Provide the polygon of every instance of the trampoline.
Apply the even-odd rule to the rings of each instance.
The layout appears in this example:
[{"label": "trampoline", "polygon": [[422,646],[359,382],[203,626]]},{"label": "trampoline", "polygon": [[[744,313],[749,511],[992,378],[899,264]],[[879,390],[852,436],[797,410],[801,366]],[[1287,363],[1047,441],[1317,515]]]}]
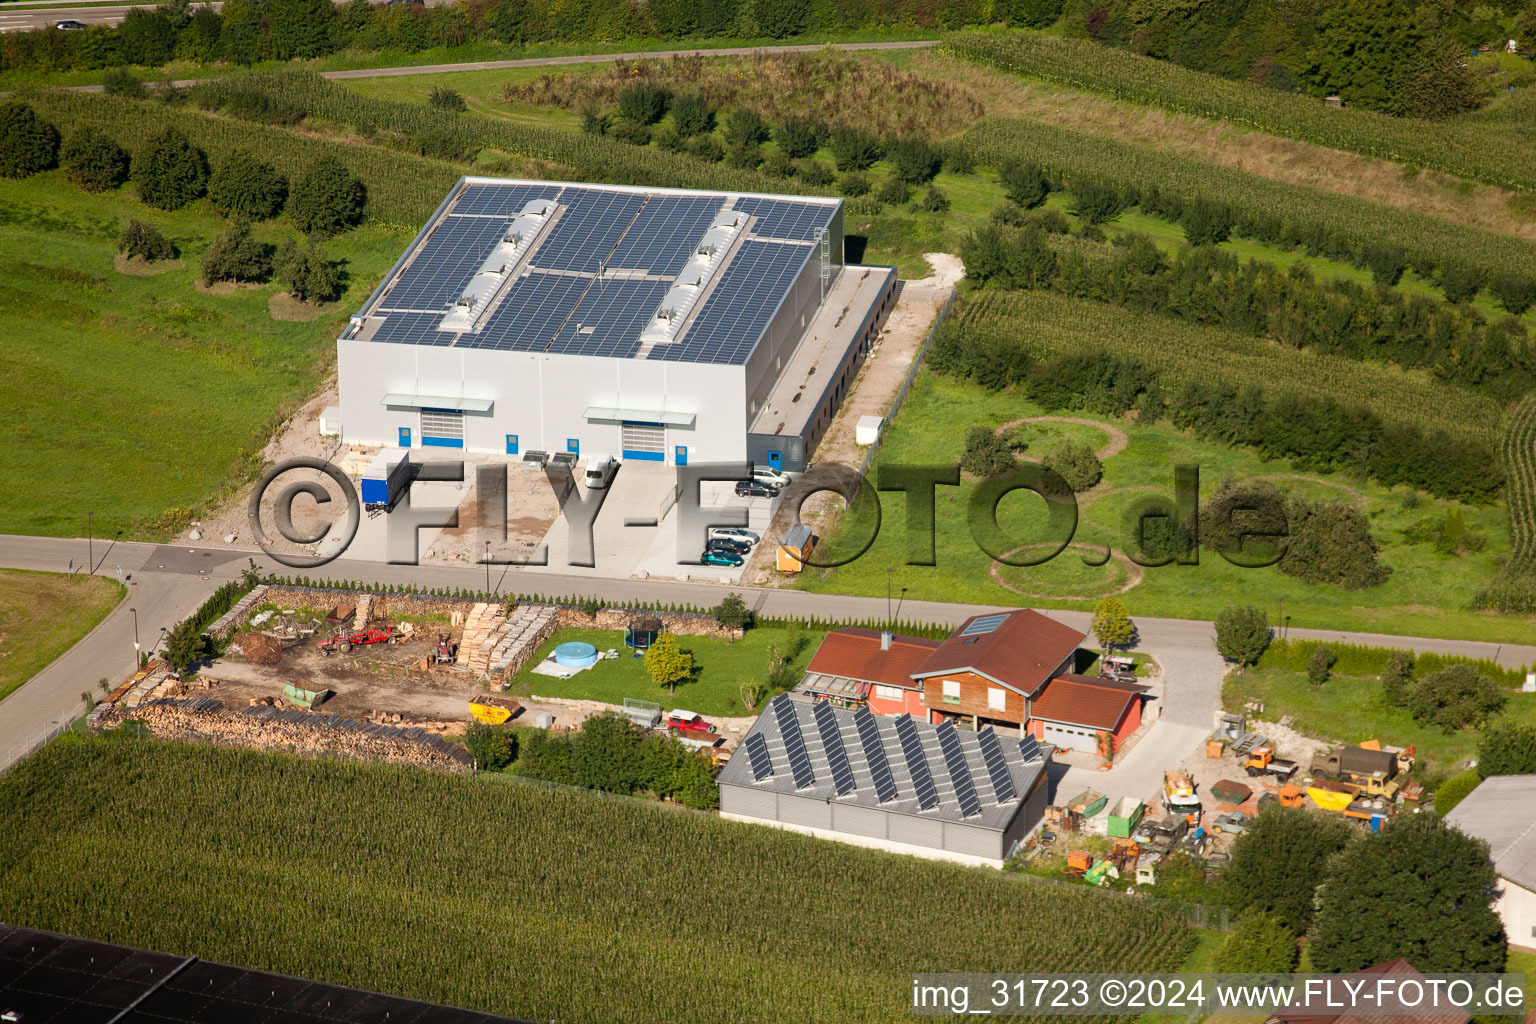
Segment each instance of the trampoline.
[{"label": "trampoline", "polygon": [[556,647],[554,655],[557,664],[568,667],[583,668],[594,665],[598,659],[597,649],[590,643],[573,641],[561,644]]}]

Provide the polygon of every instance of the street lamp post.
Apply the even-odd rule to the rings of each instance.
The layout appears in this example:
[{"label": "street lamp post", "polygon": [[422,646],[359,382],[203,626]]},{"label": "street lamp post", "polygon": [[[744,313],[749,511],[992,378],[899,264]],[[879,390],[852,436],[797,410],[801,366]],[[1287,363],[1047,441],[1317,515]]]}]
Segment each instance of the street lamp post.
[{"label": "street lamp post", "polygon": [[93,512],[88,511],[87,515],[88,521],[88,573],[94,574],[93,540],[92,521]]},{"label": "street lamp post", "polygon": [[489,594],[491,588],[490,583],[490,573],[491,543],[488,539],[485,543],[486,588],[486,590]]},{"label": "street lamp post", "polygon": [[133,617],[134,631],[135,665],[135,671],[137,671],[139,666],[139,657],[141,649],[138,627],[137,614],[136,607],[131,607],[130,611]]},{"label": "street lamp post", "polygon": [[1277,627],[1281,632],[1283,638],[1283,633],[1285,620],[1283,613],[1283,602],[1284,598],[1281,594],[1278,599]]}]

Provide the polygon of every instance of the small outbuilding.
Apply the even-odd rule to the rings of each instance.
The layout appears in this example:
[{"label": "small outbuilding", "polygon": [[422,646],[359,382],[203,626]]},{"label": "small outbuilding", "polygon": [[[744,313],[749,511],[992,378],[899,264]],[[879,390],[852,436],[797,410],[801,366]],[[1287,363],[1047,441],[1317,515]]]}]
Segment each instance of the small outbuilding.
[{"label": "small outbuilding", "polygon": [[787,529],[777,549],[776,566],[779,571],[792,573],[801,571],[814,546],[814,536],[809,526],[797,523]]}]

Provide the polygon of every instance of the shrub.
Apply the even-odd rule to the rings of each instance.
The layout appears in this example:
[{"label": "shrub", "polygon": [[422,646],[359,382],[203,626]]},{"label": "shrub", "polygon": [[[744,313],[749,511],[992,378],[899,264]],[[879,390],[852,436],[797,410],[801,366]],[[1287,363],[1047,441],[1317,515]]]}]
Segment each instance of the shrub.
[{"label": "shrub", "polygon": [[801,162],[797,167],[796,171],[799,178],[807,184],[818,187],[829,185],[836,180],[836,174],[825,164],[812,158]]},{"label": "shrub", "polygon": [[649,144],[652,134],[651,129],[648,125],[628,119],[621,119],[611,127],[610,134],[615,138],[635,146],[644,146]]},{"label": "shrub", "polygon": [[810,156],[824,144],[827,138],[827,131],[824,125],[814,119],[798,116],[789,116],[779,123],[773,134],[773,139],[782,153],[788,158],[799,159]]},{"label": "shrub", "polygon": [[292,183],[286,207],[294,225],[305,234],[326,237],[338,234],[361,221],[366,200],[366,187],[344,166],[332,158],[322,157]]},{"label": "shrub", "polygon": [[1480,727],[1488,716],[1503,707],[1505,698],[1493,679],[1464,664],[1451,666],[1425,676],[1408,689],[1406,705],[1417,721],[1436,726],[1447,733],[1466,726]]},{"label": "shrub", "polygon": [[234,224],[213,242],[201,260],[201,279],[205,286],[218,281],[256,281],[264,279],[271,273],[272,267],[267,247],[252,237],[249,224],[241,221]]},{"label": "shrub", "polygon": [[919,185],[929,181],[938,173],[941,161],[938,151],[923,138],[910,137],[899,141],[892,147],[888,155],[897,178],[911,185]]},{"label": "shrub", "polygon": [[832,129],[830,136],[830,145],[838,171],[857,170],[867,170],[882,156],[882,147],[877,136],[846,125],[840,125]]},{"label": "shrub", "polygon": [[144,84],[127,67],[118,67],[107,70],[102,79],[103,91],[110,95],[138,98],[144,97],[146,91]]},{"label": "shrub", "polygon": [[679,133],[673,125],[660,125],[652,131],[647,130],[658,148],[673,153],[681,153],[686,152],[689,140]]},{"label": "shrub", "polygon": [[1216,649],[1225,658],[1243,667],[1256,662],[1270,642],[1271,633],[1263,612],[1255,606],[1228,607],[1218,614],[1214,624]]},{"label": "shrub", "polygon": [[1439,268],[1439,284],[1447,300],[1454,303],[1468,302],[1473,298],[1484,284],[1484,275],[1480,269],[1470,264],[1459,261],[1448,261]]},{"label": "shrub", "polygon": [[438,110],[450,112],[463,112],[467,110],[467,104],[462,95],[455,90],[444,86],[435,86],[428,97],[428,106]]},{"label": "shrub", "polygon": [[1042,457],[1042,464],[1060,474],[1075,493],[1086,491],[1098,483],[1102,476],[1103,468],[1093,449],[1085,444],[1064,443]]},{"label": "shrub", "polygon": [[685,150],[694,157],[712,163],[718,163],[725,157],[724,148],[719,139],[712,134],[702,134],[689,139]]},{"label": "shrub", "polygon": [[121,234],[118,245],[118,251],[129,257],[150,261],[175,258],[176,251],[172,243],[153,227],[136,219],[130,219]]},{"label": "shrub", "polygon": [[760,145],[768,140],[770,133],[768,123],[757,111],[744,107],[738,107],[725,117],[723,128],[724,139],[730,145],[737,146]]},{"label": "shrub", "polygon": [[1195,200],[1184,212],[1181,223],[1187,241],[1192,245],[1213,245],[1223,243],[1229,238],[1234,226],[1234,220],[1229,209],[1225,205],[1200,198]]},{"label": "shrub", "polygon": [[50,123],[41,119],[28,104],[9,100],[0,105],[0,176],[15,178],[25,177],[54,167],[58,159],[60,136],[58,130]]},{"label": "shrub", "polygon": [[1366,248],[1364,255],[1366,264],[1371,271],[1374,281],[1379,285],[1393,286],[1398,282],[1406,268],[1406,256],[1401,248],[1388,246],[1384,247],[1373,247]]},{"label": "shrub", "polygon": [[1378,562],[1378,547],[1359,508],[1347,501],[1314,503],[1297,498],[1288,503],[1286,511],[1290,535],[1278,568],[1284,573],[1311,582],[1333,583],[1352,590],[1375,586],[1385,581],[1391,570]]},{"label": "shrub", "polygon": [[612,117],[595,104],[588,104],[581,109],[580,115],[581,119],[580,126],[583,133],[600,136],[608,134],[612,126]]},{"label": "shrub", "polygon": [[1086,179],[1073,185],[1071,189],[1073,200],[1073,213],[1091,226],[1113,221],[1129,204],[1127,198],[1111,185],[1094,179]]},{"label": "shrub", "polygon": [[762,168],[764,172],[778,177],[785,178],[793,176],[796,168],[794,162],[784,150],[776,149],[766,153]]},{"label": "shrub", "polygon": [[269,219],[281,212],[286,201],[288,188],[286,179],[269,164],[244,151],[236,150],[214,172],[208,184],[208,196],[212,205],[225,217],[257,221]]},{"label": "shrub", "polygon": [[854,198],[866,195],[871,191],[871,184],[868,177],[860,172],[848,172],[843,175],[839,181],[839,190],[845,197]]},{"label": "shrub", "polygon": [[516,757],[516,740],[511,730],[504,726],[475,721],[470,723],[466,729],[464,738],[466,747],[474,758],[476,768],[481,771],[498,772],[508,767]]},{"label": "shrub", "polygon": [[187,136],[177,129],[170,127],[152,138],[132,158],[131,173],[139,196],[146,204],[165,210],[176,210],[201,197],[206,189],[209,173],[206,155],[191,143]]},{"label": "shrub", "polygon": [[761,143],[733,143],[726,149],[726,162],[733,167],[749,170],[755,169],[763,160]]},{"label": "shrub", "polygon": [[976,164],[975,156],[970,147],[959,140],[952,140],[941,145],[940,150],[943,169],[951,174],[960,175],[968,175],[974,172]]},{"label": "shrub", "polygon": [[708,100],[700,94],[692,93],[675,98],[671,106],[674,127],[681,136],[689,138],[713,131],[715,124],[715,113]]},{"label": "shrub", "polygon": [[621,90],[618,96],[618,108],[620,117],[637,125],[650,125],[660,120],[665,113],[669,96],[668,92],[662,87],[637,81]]},{"label": "shrub", "polygon": [[1242,917],[1234,930],[1225,937],[1212,966],[1212,971],[1224,973],[1288,973],[1295,970],[1298,957],[1296,938],[1279,920],[1269,914],[1250,914]]},{"label": "shrub", "polygon": [[340,297],[343,285],[342,275],[339,265],[329,259],[324,250],[312,242],[301,249],[290,241],[282,248],[277,263],[277,277],[288,289],[292,296],[300,301],[328,302]]},{"label": "shrub", "polygon": [[1536,725],[1510,721],[1493,723],[1483,731],[1478,748],[1478,772],[1483,776],[1536,774]]},{"label": "shrub", "polygon": [[116,188],[127,179],[130,158],[125,150],[96,129],[87,126],[79,129],[64,144],[60,152],[60,162],[70,180],[87,191],[100,192]]},{"label": "shrub", "polygon": [[983,478],[1005,474],[1016,467],[1015,453],[1008,441],[1001,437],[990,427],[978,425],[970,428],[966,435],[964,451],[961,458],[961,468],[967,472]]},{"label": "shrub", "polygon": [[1024,209],[1030,209],[1042,204],[1052,190],[1051,184],[1040,167],[1033,163],[1008,163],[1002,168],[999,177],[999,183],[1009,201]]},{"label": "shrub", "polygon": [[933,213],[944,213],[950,209],[950,203],[946,196],[934,185],[930,185],[917,207],[924,212]]},{"label": "shrub", "polygon": [[1505,275],[1491,281],[1490,289],[1502,308],[1512,315],[1520,316],[1536,303],[1536,280],[1514,275]]},{"label": "shrub", "polygon": [[810,0],[752,0],[750,7],[754,20],[762,33],[772,38],[781,39],[800,34],[805,29],[810,13]]},{"label": "shrub", "polygon": [[912,191],[911,187],[897,178],[891,177],[884,182],[875,194],[875,198],[884,203],[895,205],[903,204],[910,199]]},{"label": "shrub", "polygon": [[1284,552],[1283,539],[1289,532],[1284,496],[1272,483],[1260,480],[1238,481],[1229,478],[1220,482],[1211,496],[1200,508],[1199,533],[1201,544],[1239,565],[1259,567],[1273,564]]},{"label": "shrub", "polygon": [[1399,706],[1404,702],[1408,688],[1413,680],[1414,665],[1412,654],[1406,651],[1392,651],[1388,656],[1379,678],[1386,701],[1393,706]]},{"label": "shrub", "polygon": [[1438,787],[1434,795],[1434,806],[1436,813],[1442,816],[1447,815],[1452,810],[1482,782],[1482,776],[1478,770],[1471,769],[1450,777]]},{"label": "shrub", "polygon": [[1320,688],[1328,681],[1336,658],[1331,649],[1325,645],[1319,645],[1314,651],[1308,663],[1307,674],[1309,681],[1314,688]]}]

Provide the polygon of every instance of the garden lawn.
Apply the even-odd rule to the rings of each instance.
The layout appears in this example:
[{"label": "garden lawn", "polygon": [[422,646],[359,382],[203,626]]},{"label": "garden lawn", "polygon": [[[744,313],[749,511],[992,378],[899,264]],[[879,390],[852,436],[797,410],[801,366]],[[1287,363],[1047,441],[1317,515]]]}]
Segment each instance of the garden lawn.
[{"label": "garden lawn", "polygon": [[[592,700],[619,705],[627,698],[658,702],[666,712],[679,707],[707,716],[737,717],[753,713],[742,703],[741,684],[747,682],[761,683],[768,672],[771,648],[787,654],[787,630],[765,626],[749,630],[739,641],[708,637],[677,636],[680,648],[694,654],[695,678],[677,687],[675,694],[653,683],[641,658],[633,658],[622,631],[568,629],[556,631],[511,683],[516,695]],[[611,648],[620,651],[618,660],[604,660],[566,680],[534,673],[532,667],[542,662],[559,644],[575,641],[591,643],[601,652]],[[803,648],[793,662],[797,669],[803,669],[825,634],[802,629]]]},{"label": "garden lawn", "polygon": [[[1418,756],[1431,762],[1428,767],[1432,776],[1452,775],[1467,759],[1475,757],[1479,731],[1465,728],[1451,734],[1416,722],[1407,710],[1387,704],[1376,677],[1333,676],[1319,689],[1313,689],[1304,672],[1272,667],[1258,667],[1228,674],[1223,686],[1223,707],[1230,711],[1241,711],[1249,701],[1263,701],[1265,719],[1275,721],[1290,716],[1292,727],[1301,733],[1337,743],[1354,745],[1373,738],[1391,746],[1415,746]],[[1536,725],[1536,694],[1505,691],[1508,700],[1498,719]]]},{"label": "garden lawn", "polygon": [[[1082,544],[1037,567],[1000,567],[994,579],[992,559],[973,539],[967,523],[967,502],[976,485],[968,475],[959,487],[936,487],[936,566],[908,565],[904,497],[898,492],[880,492],[882,526],[870,550],[846,566],[804,571],[794,585],[805,590],[878,596],[886,594],[888,565],[896,567],[893,581],[910,599],[1090,610],[1102,596],[1128,586],[1122,597],[1132,615],[1210,620],[1231,604],[1254,604],[1275,615],[1281,597],[1287,619],[1294,626],[1527,643],[1532,625],[1527,618],[1468,612],[1473,593],[1509,553],[1508,526],[1502,506],[1459,506],[1469,529],[1487,541],[1482,552],[1460,556],[1438,554],[1431,545],[1406,543],[1402,531],[1426,518],[1442,517],[1454,504],[1424,497],[1411,509],[1401,487],[1394,491],[1340,475],[1297,474],[1287,462],[1264,462],[1251,452],[1199,441],[1165,423],[1151,425],[1072,411],[1053,413],[1104,423],[1095,447],[1108,443],[1111,428],[1126,433],[1129,446],[1105,462],[1105,477],[1095,490],[1078,496],[1079,518],[1073,542]],[[1358,591],[1304,582],[1272,568],[1244,570],[1202,549],[1199,564],[1133,570],[1117,559],[1095,568],[1082,561],[1101,557],[1105,544],[1120,552],[1128,546],[1125,516],[1142,497],[1157,494],[1171,497],[1174,467],[1180,463],[1199,466],[1202,499],[1225,477],[1280,476],[1273,482],[1314,499],[1363,500],[1383,563],[1395,570],[1383,585]],[[969,426],[994,426],[1047,412],[1015,393],[994,393],[922,371],[898,417],[891,423],[875,466],[876,481],[881,465],[953,464],[959,460]],[[1024,490],[1003,497],[997,514],[1010,550],[1033,544],[1043,556],[1044,501]],[[1026,454],[1041,455],[1058,443],[1049,432],[1078,440],[1080,428],[1071,424],[1040,424]],[[838,529],[825,527],[824,557],[839,549]],[[851,538],[865,522],[855,508],[842,533]]]},{"label": "garden lawn", "polygon": [[[127,591],[122,584],[105,576],[71,575],[0,569],[0,676],[0,700],[16,689],[84,637],[115,607]],[[89,689],[93,680],[80,680],[82,689]]]},{"label": "garden lawn", "polygon": [[[97,536],[163,540],[199,508],[252,476],[269,433],[314,390],[333,360],[335,334],[406,242],[392,233],[364,227],[333,240],[326,246],[332,258],[346,259],[348,289],[331,313],[311,322],[278,322],[267,311],[276,283],[211,295],[196,288],[198,258],[226,225],[204,200],[171,214],[147,208],[125,189],[98,195],[78,190],[55,171],[25,180],[0,180],[0,329],[7,341],[0,353],[0,378],[11,382],[0,396],[0,410],[15,432],[0,466],[0,532],[68,536],[84,535],[89,510]],[[181,267],[152,276],[133,276],[113,270],[118,236],[130,216],[157,226],[181,250]],[[256,237],[273,246],[297,233],[280,222],[256,226]]]}]

